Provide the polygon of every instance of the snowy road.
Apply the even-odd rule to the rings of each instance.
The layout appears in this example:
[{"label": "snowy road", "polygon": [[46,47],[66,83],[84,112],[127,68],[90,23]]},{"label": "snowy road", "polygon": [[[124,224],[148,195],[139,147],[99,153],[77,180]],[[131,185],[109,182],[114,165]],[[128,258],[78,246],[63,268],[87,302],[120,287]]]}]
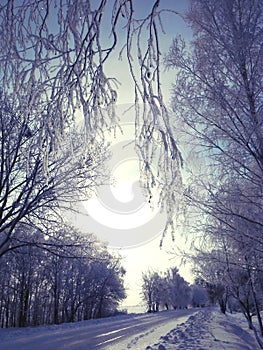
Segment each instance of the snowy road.
[{"label": "snowy road", "polygon": [[177,325],[187,320],[190,315],[196,313],[196,310],[180,310],[176,311],[162,312],[155,314],[126,316],[101,320],[96,320],[56,326],[39,327],[22,329],[1,330],[0,335],[0,350],[71,350],[115,349],[144,349],[150,343],[157,341],[161,335],[165,334]]}]

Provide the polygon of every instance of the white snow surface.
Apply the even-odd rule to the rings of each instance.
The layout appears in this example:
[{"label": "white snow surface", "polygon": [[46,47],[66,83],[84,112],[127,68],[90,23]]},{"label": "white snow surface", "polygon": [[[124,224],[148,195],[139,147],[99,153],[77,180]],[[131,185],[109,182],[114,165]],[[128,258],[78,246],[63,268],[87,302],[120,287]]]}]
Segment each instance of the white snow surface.
[{"label": "white snow surface", "polygon": [[[256,341],[253,331],[249,330],[246,322],[243,316],[239,314],[231,314],[224,315],[214,308],[206,308],[202,309],[194,309],[187,315],[178,310],[178,317],[175,319],[175,312],[171,312],[171,318],[164,323],[151,323],[151,319],[156,319],[160,316],[148,315],[133,315],[121,316],[100,320],[86,321],[56,326],[49,326],[33,327],[22,329],[0,329],[0,350],[17,350],[21,349],[32,350],[55,350],[59,349],[76,350],[92,350],[96,349],[119,350],[131,349],[134,350],[168,350],[172,349],[191,350],[204,350],[208,349],[223,350],[256,350],[260,349]],[[117,330],[111,331],[112,335],[112,340],[104,341],[104,335],[102,331],[101,343],[97,343],[94,347],[88,343],[83,342],[83,336],[91,337],[93,330],[97,332],[100,327],[106,333],[109,326],[116,325]],[[75,340],[68,343],[62,344],[62,339],[71,337]],[[140,326],[136,326],[136,334],[128,332],[135,327],[130,322],[134,322]],[[128,336],[118,336],[118,332],[124,330]],[[141,328],[149,322],[149,329]]]},{"label": "white snow surface", "polygon": [[147,346],[146,350],[168,350],[172,349],[191,350],[204,350],[208,349],[221,350],[256,350],[260,348],[255,338],[253,331],[248,329],[247,323],[243,315],[238,314],[232,315],[228,314],[224,315],[217,310],[204,309],[192,316],[190,316],[186,322],[181,324],[169,332],[165,336],[161,336],[159,342],[151,346]]}]

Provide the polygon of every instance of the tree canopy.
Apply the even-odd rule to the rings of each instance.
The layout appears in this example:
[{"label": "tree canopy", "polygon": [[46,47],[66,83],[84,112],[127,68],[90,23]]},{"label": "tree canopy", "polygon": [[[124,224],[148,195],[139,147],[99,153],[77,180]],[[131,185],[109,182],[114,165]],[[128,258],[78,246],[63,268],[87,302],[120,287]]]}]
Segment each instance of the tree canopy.
[{"label": "tree canopy", "polygon": [[[34,142],[33,148],[47,183],[51,183],[55,177],[51,174],[57,165],[54,157],[62,152],[66,138],[72,143],[74,152],[76,133],[76,124],[81,117],[85,125],[81,138],[85,155],[105,142],[105,128],[118,124],[115,112],[115,106],[118,100],[118,83],[115,77],[106,76],[105,67],[119,46],[122,59],[126,58],[130,75],[134,84],[134,101],[136,108],[134,123],[136,131],[136,149],[140,157],[144,188],[148,196],[152,196],[152,187],[158,187],[160,195],[160,202],[167,212],[167,227],[173,225],[173,218],[177,195],[181,186],[180,170],[182,159],[173,135],[168,113],[163,101],[160,72],[161,55],[159,34],[163,32],[162,15],[165,11],[160,5],[160,0],[151,1],[148,12],[142,19],[136,10],[136,2],[131,0],[120,1],[46,0],[37,1],[27,0],[1,1],[0,10],[0,73],[1,96],[11,105],[9,113],[15,114],[16,133],[21,135],[27,144]],[[8,200],[11,206],[19,202],[14,194]],[[155,156],[157,171],[153,171],[152,162]],[[6,178],[6,166],[2,167],[2,177]],[[5,184],[0,183],[1,193],[5,192]],[[1,205],[5,206],[5,198],[1,198]],[[17,143],[16,148],[25,147]],[[2,110],[2,118],[7,115]]]}]

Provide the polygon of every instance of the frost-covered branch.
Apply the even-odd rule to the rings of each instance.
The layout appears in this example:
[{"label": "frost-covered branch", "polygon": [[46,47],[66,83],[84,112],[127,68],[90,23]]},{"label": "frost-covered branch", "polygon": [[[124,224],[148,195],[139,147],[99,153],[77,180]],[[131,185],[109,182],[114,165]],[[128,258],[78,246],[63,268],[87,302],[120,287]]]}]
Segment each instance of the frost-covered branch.
[{"label": "frost-covered branch", "polygon": [[[168,214],[168,227],[172,222],[181,185],[180,168],[183,162],[172,132],[168,113],[165,107],[161,90],[160,57],[161,53],[159,33],[163,31],[162,16],[164,10],[160,8],[160,0],[153,1],[148,14],[141,19],[136,12],[136,4],[131,0],[100,1],[68,0],[26,0],[18,1],[12,0],[2,2],[0,9],[0,81],[2,93],[12,101],[13,107],[23,119],[26,116],[38,125],[39,130],[38,146],[42,153],[47,176],[49,172],[48,161],[50,150],[60,150],[64,138],[74,130],[74,124],[82,117],[85,123],[85,139],[89,144],[105,141],[104,130],[118,122],[115,113],[115,106],[118,99],[118,81],[113,77],[107,77],[105,68],[119,44],[123,47],[121,54],[126,57],[134,84],[134,101],[137,113],[135,122],[137,151],[141,160],[141,169],[147,195],[151,197],[153,187],[157,187],[160,193],[160,201]],[[152,158],[156,158],[157,174],[152,169]],[[125,33],[126,43],[121,43],[120,32]]]}]

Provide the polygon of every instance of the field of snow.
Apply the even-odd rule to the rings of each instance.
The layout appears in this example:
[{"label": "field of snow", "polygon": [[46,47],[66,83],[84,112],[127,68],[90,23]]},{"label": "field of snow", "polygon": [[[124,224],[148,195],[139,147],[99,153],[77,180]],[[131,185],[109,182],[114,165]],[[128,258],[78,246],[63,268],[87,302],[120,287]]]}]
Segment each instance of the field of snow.
[{"label": "field of snow", "polygon": [[134,350],[169,350],[173,349],[188,350],[204,350],[208,349],[223,350],[255,350],[260,349],[255,339],[253,331],[249,330],[242,315],[223,315],[216,308],[206,309],[179,310],[149,315],[128,315],[99,320],[95,320],[54,326],[36,327],[20,329],[0,329],[0,350],[35,350],[37,345],[37,350],[92,350],[96,349],[117,350],[129,349]]}]

